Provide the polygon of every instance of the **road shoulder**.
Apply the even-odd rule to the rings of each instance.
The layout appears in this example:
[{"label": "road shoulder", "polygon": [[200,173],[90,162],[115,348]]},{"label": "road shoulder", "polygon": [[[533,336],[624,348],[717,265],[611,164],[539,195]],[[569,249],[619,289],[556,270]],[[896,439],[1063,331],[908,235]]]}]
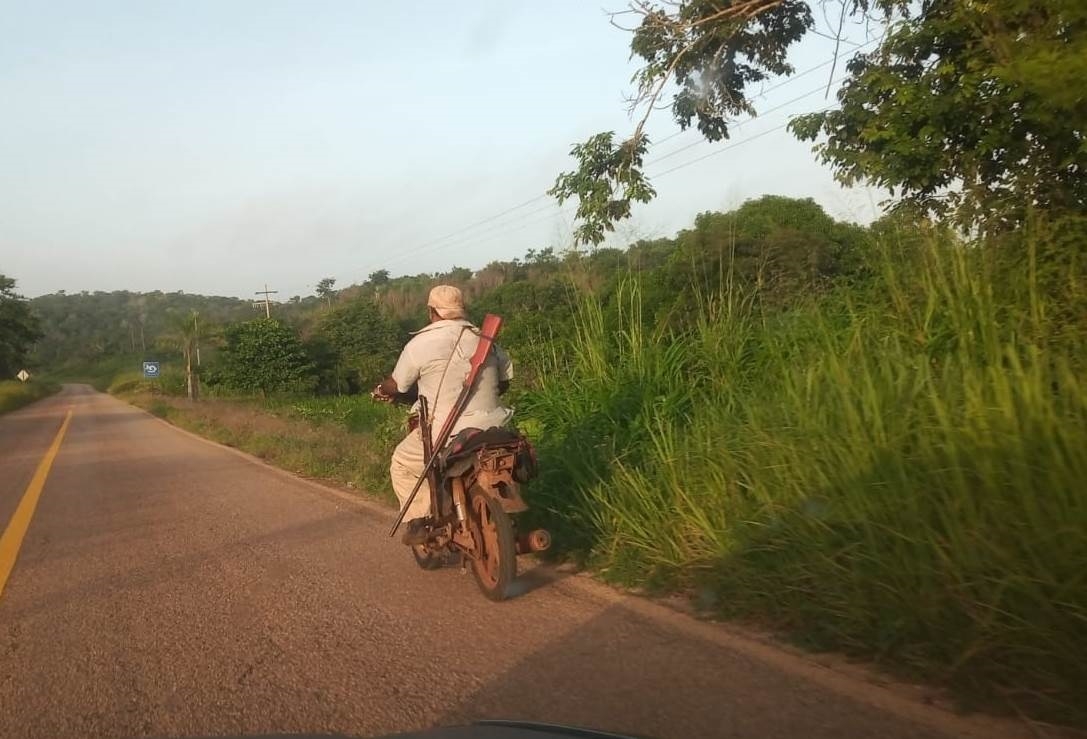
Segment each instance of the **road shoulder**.
[{"label": "road shoulder", "polygon": [[[952,703],[937,688],[900,681],[869,665],[832,654],[813,654],[781,642],[770,633],[706,617],[681,598],[655,598],[618,589],[596,579],[591,572],[534,561],[522,567],[521,577],[553,588],[571,597],[588,599],[607,607],[620,607],[632,617],[667,627],[689,638],[706,641],[757,660],[780,671],[899,718],[950,735],[968,737],[1071,737],[1083,734],[1042,724],[974,713],[966,714],[956,711]],[[172,423],[127,400],[113,398],[176,432],[235,456],[299,486],[309,492],[379,520],[393,522],[396,511],[358,491],[288,471],[240,449],[223,444]]]}]

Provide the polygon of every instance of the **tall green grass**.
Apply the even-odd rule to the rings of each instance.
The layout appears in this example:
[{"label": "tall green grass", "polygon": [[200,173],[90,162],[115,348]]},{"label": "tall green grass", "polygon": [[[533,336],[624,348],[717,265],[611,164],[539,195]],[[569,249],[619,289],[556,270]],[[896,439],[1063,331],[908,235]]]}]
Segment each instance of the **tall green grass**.
[{"label": "tall green grass", "polygon": [[286,398],[270,400],[268,405],[280,411],[316,424],[330,423],[340,426],[349,433],[372,433],[383,446],[391,441],[394,446],[405,433],[405,409],[376,402],[367,395],[338,395],[307,398]]},{"label": "tall green grass", "polygon": [[0,381],[0,413],[8,412],[24,406],[58,391],[60,387],[56,384],[48,381],[35,380],[27,383],[16,381]]},{"label": "tall green grass", "polygon": [[[1081,721],[1087,717],[1076,701],[1087,680],[1087,388],[1082,337],[1054,318],[1068,315],[1067,295],[1040,291],[1032,269],[1009,270],[985,250],[936,239],[911,251],[892,244],[872,255],[873,279],[786,311],[762,312],[756,300],[726,286],[706,302],[695,327],[681,335],[643,328],[637,284],[631,282],[613,315],[590,299],[582,305],[576,338],[524,407],[541,444],[543,478],[533,494],[567,541],[612,579],[631,584],[692,589],[716,609],[780,626],[811,645],[876,656],[891,665],[1048,716]],[[1082,275],[1073,259],[1061,284],[1081,291]]]}]

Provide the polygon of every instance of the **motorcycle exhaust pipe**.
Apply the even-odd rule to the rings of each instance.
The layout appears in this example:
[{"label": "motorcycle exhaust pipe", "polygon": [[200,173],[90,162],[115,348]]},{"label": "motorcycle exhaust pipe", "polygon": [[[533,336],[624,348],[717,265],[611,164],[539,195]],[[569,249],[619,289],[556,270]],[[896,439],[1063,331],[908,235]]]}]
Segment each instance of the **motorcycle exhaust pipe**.
[{"label": "motorcycle exhaust pipe", "polygon": [[545,529],[538,529],[522,535],[517,538],[516,548],[518,554],[524,554],[532,552],[539,552],[547,550],[551,545],[551,535]]}]

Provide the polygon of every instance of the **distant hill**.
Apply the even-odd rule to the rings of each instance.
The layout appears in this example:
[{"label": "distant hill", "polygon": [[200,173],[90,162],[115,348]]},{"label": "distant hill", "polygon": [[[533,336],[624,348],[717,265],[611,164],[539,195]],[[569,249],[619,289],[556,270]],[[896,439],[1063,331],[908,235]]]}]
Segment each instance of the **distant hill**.
[{"label": "distant hill", "polygon": [[35,358],[38,364],[49,367],[61,364],[90,363],[109,355],[138,353],[152,346],[157,336],[164,331],[170,313],[197,310],[210,319],[226,321],[245,320],[255,315],[255,310],[249,302],[234,298],[156,292],[140,293],[126,291],[61,293],[40,296],[29,301],[38,318],[44,335],[36,347]]},{"label": "distant hill", "polygon": [[[428,273],[392,278],[386,270],[377,270],[364,282],[334,291],[331,278],[321,281],[323,294],[274,304],[272,315],[297,329],[319,365],[333,366],[338,377],[351,368],[349,384],[341,377],[323,386],[354,389],[369,381],[375,367],[396,358],[391,348],[424,320],[427,290],[440,281],[462,288],[472,316],[479,319],[486,310],[501,313],[507,320],[503,333],[505,344],[530,362],[539,351],[551,351],[539,339],[570,333],[576,293],[590,290],[607,301],[624,274],[642,274],[645,321],[680,322],[697,311],[700,292],[715,289],[728,271],[735,281],[758,286],[762,301],[782,302],[820,290],[840,277],[854,272],[870,230],[831,218],[813,200],[765,196],[730,212],[699,214],[693,226],[670,238],[638,241],[626,249],[604,248],[589,251],[556,253],[552,248],[530,250],[523,258],[493,262],[477,270],[457,266],[444,273]],[[47,372],[66,367],[83,368],[124,357],[168,355],[163,342],[175,316],[195,310],[210,329],[263,316],[256,302],[237,298],[161,292],[100,291],[43,295],[29,301],[44,334],[33,353],[36,365]],[[210,341],[204,350],[215,354]]]}]

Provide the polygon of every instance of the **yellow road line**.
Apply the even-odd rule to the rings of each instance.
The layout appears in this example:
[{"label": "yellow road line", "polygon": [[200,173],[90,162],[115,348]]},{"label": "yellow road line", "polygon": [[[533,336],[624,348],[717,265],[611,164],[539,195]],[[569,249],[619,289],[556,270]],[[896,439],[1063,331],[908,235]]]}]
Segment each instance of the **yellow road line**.
[{"label": "yellow road line", "polygon": [[0,594],[1,596],[16,560],[22,543],[31,521],[52,465],[58,453],[72,416],[70,408],[50,447],[40,462],[33,477],[0,540]]}]

